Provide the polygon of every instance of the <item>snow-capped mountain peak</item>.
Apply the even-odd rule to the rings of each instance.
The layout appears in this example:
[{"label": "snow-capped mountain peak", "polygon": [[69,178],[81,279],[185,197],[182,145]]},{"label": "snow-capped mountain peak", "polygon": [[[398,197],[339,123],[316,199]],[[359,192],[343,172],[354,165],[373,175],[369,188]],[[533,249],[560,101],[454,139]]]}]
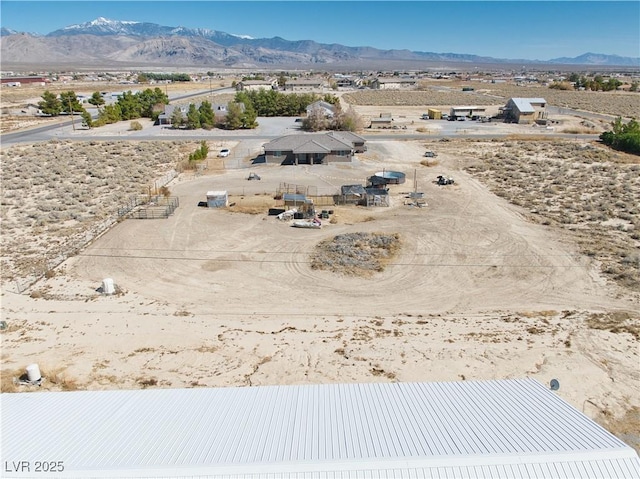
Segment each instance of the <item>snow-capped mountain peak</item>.
[{"label": "snow-capped mountain peak", "polygon": [[92,27],[105,27],[116,32],[121,29],[122,26],[127,25],[131,25],[139,23],[134,21],[120,21],[108,19],[104,17],[99,17],[91,21],[80,24],[74,24],[63,28],[63,30],[69,30],[84,29]]}]

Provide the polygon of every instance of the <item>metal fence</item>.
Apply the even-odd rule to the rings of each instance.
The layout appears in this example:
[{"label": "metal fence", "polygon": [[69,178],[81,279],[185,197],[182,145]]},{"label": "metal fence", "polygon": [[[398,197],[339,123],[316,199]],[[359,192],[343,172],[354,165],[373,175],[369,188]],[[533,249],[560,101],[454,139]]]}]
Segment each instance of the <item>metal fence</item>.
[{"label": "metal fence", "polygon": [[[3,288],[11,292],[22,293],[30,288],[34,284],[69,258],[76,255],[90,244],[108,231],[119,221],[123,219],[136,208],[154,201],[159,207],[160,213],[152,213],[146,214],[149,218],[156,214],[158,218],[165,218],[172,214],[179,205],[178,198],[171,197],[167,198],[160,196],[139,195],[130,197],[127,202],[118,207],[115,215],[94,225],[88,230],[79,232],[71,238],[58,251],[44,253],[42,259],[32,267],[31,273],[20,278],[3,284]],[[178,171],[172,170],[161,177],[156,179],[150,187],[155,186],[156,191],[161,187],[166,185],[178,176]]]},{"label": "metal fence", "polygon": [[161,197],[155,196],[151,201],[139,208],[134,209],[129,215],[130,218],[135,219],[166,219],[175,212],[175,210],[179,205],[179,199],[176,197]]}]

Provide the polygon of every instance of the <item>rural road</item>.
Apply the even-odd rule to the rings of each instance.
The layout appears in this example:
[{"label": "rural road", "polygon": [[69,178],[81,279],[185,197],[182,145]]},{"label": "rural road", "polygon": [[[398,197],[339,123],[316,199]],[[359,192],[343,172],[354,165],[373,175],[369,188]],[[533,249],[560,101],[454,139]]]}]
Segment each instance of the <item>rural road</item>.
[{"label": "rural road", "polygon": [[[56,139],[83,141],[151,141],[155,140],[170,141],[177,141],[186,140],[190,141],[211,140],[249,140],[260,139],[269,140],[283,135],[297,129],[290,126],[282,125],[279,118],[258,118],[262,128],[258,131],[247,132],[243,131],[220,131],[212,132],[194,131],[196,132],[166,130],[159,126],[155,126],[142,132],[111,135],[97,134],[87,134],[83,131],[81,135],[72,129],[71,122],[53,125],[43,126],[17,132],[0,135],[0,143],[4,146],[22,143],[31,143]],[[508,137],[510,133],[499,132],[485,133],[466,133],[469,129],[460,130],[443,128],[442,132],[424,134],[404,133],[360,134],[367,140],[422,140],[438,138],[464,138],[487,139]],[[541,131],[537,134],[556,138],[590,140],[598,139],[598,135],[586,134],[567,134]]]}]

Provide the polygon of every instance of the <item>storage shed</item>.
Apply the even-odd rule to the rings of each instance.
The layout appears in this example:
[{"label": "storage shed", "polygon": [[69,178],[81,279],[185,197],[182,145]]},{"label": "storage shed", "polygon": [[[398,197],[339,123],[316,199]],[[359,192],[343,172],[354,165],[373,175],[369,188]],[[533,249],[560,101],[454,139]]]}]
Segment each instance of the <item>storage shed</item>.
[{"label": "storage shed", "polygon": [[366,188],[366,206],[383,206],[387,207],[390,206],[389,197],[389,191],[385,188]]},{"label": "storage shed", "polygon": [[[139,478],[144,477],[288,479],[301,478],[481,478],[490,479],[515,478],[640,478],[640,460],[635,451],[534,379],[503,380],[432,383],[380,383],[211,388],[49,392],[0,395],[2,434],[2,461],[5,478],[55,477],[60,478]],[[44,474],[33,471],[34,464],[44,458],[63,465],[54,473]],[[26,462],[32,470],[19,470]]]},{"label": "storage shed", "polygon": [[228,206],[228,195],[227,191],[208,191],[206,197],[207,195],[207,206],[210,208],[222,208]]},{"label": "storage shed", "polygon": [[366,191],[364,187],[360,184],[356,184],[352,185],[341,185],[341,192],[338,203],[343,205],[350,204],[357,205],[366,203]]}]

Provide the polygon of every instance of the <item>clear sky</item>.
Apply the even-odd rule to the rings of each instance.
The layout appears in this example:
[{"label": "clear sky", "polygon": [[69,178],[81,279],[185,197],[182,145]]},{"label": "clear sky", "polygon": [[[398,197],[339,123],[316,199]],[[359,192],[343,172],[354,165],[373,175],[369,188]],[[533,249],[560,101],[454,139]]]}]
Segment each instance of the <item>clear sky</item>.
[{"label": "clear sky", "polygon": [[160,0],[138,1],[0,1],[0,25],[16,30],[44,34],[71,24],[88,22],[100,16],[115,20],[125,20],[156,23],[162,25],[209,29],[261,38],[279,36],[288,40],[313,40],[323,43],[338,43],[349,46],[368,46],[384,49],[399,49],[443,53],[461,53],[512,59],[547,60],[559,57],[573,57],[589,52],[640,58],[640,1],[537,1],[531,0],[509,1],[295,1],[174,1]]}]

